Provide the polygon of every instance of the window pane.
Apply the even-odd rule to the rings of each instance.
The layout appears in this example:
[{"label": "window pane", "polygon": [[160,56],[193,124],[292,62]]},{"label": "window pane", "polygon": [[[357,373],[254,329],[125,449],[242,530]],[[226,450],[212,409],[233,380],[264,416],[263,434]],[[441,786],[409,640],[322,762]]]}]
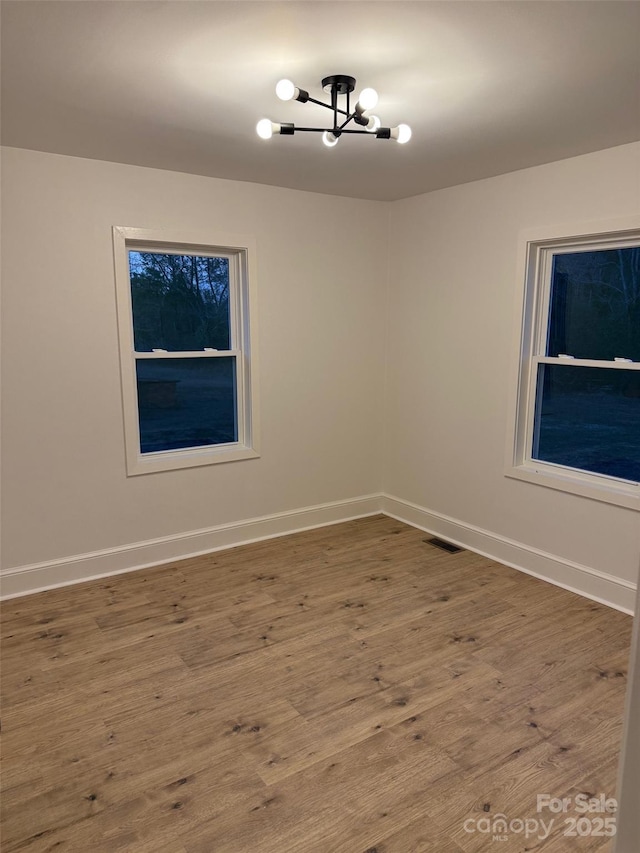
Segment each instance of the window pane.
[{"label": "window pane", "polygon": [[608,360],[619,357],[640,361],[640,248],[622,248],[618,249],[553,255],[553,263],[547,355],[553,356],[564,353],[580,358]]},{"label": "window pane", "polygon": [[623,479],[640,482],[640,371],[604,369],[562,365],[540,364],[538,379],[538,404],[536,413],[533,457],[545,461]]},{"label": "window pane", "polygon": [[173,359],[136,359],[141,452],[145,453],[233,442],[237,441],[236,398],[236,359],[232,356]]},{"label": "window pane", "polygon": [[194,351],[209,347],[222,350],[230,348],[229,283],[229,260],[221,257],[201,257],[164,253],[128,251],[131,286],[135,351],[141,352],[162,349],[170,351]]}]

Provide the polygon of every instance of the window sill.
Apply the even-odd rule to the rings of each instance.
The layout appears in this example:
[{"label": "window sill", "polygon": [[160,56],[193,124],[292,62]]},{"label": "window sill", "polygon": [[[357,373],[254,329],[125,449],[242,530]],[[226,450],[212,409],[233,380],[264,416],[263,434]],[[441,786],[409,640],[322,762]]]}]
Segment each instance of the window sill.
[{"label": "window sill", "polygon": [[534,484],[540,486],[570,493],[582,497],[623,507],[629,509],[640,511],[640,485],[621,483],[615,485],[610,479],[594,475],[584,475],[569,469],[563,469],[543,463],[532,463],[509,466],[505,471],[505,476]]},{"label": "window sill", "polygon": [[139,455],[127,463],[127,476],[135,476],[152,473],[218,464],[255,458],[259,458],[260,454],[255,449],[236,445],[226,445],[215,448],[196,448],[183,451],[169,451]]}]

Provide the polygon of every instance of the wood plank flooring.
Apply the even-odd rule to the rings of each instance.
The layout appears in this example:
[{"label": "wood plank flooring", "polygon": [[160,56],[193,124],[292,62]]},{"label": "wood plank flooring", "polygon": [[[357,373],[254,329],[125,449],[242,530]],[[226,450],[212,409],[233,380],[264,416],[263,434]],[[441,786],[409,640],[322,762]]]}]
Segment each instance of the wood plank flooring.
[{"label": "wood plank flooring", "polygon": [[[169,565],[8,601],[3,604],[2,853],[371,853],[475,853],[482,850],[604,853],[611,848],[608,837],[564,837],[566,815],[536,814],[536,794],[574,798],[578,793],[615,795],[631,618],[466,551],[451,555],[425,543],[426,534],[381,515],[272,540]],[[511,820],[555,817],[553,830],[545,841],[514,830],[500,844],[478,829],[501,813]]]}]

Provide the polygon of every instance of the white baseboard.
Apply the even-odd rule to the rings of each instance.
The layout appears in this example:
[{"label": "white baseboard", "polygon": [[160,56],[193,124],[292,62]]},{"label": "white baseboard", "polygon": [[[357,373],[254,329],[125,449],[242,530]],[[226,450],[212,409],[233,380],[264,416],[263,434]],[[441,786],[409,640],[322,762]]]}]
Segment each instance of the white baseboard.
[{"label": "white baseboard", "polygon": [[146,568],[288,534],[382,513],[516,569],[629,614],[633,613],[636,587],[633,583],[539,550],[393,496],[384,494],[364,496],[275,514],[51,561],[8,569],[0,575],[2,598],[7,599],[68,585]]},{"label": "white baseboard", "polygon": [[357,498],[333,502],[222,525],[41,563],[21,566],[4,570],[0,576],[1,599],[8,599],[46,590],[168,563],[241,545],[381,513],[379,495],[369,495]]},{"label": "white baseboard", "polygon": [[407,501],[386,494],[381,496],[381,510],[384,514],[454,543],[472,551],[538,578],[631,615],[634,611],[636,585],[630,582],[534,548],[442,514],[429,510]]}]

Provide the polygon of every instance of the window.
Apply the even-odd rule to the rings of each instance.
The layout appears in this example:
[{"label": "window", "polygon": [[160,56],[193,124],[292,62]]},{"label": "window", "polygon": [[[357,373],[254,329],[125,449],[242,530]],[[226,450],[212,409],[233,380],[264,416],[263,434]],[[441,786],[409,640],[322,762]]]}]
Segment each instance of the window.
[{"label": "window", "polygon": [[570,237],[526,240],[522,251],[525,285],[521,357],[514,432],[510,441],[508,475],[630,507],[640,509],[640,229],[636,226]]},{"label": "window", "polygon": [[131,475],[256,457],[256,365],[250,349],[254,320],[247,240],[199,241],[139,230],[115,227],[114,235],[127,472]]}]

